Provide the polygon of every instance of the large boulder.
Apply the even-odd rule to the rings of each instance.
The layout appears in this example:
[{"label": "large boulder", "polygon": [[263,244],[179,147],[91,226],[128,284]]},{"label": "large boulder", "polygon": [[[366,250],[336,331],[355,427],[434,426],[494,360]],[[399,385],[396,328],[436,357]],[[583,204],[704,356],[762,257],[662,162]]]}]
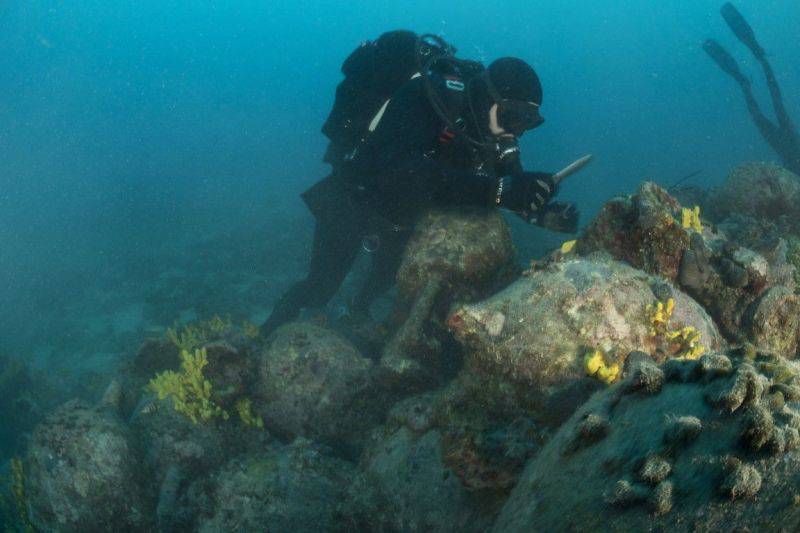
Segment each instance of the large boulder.
[{"label": "large boulder", "polygon": [[536,454],[553,429],[536,420],[534,415],[512,391],[512,387],[502,382],[502,377],[491,381],[485,374],[473,373],[467,368],[443,390],[433,407],[433,418],[435,426],[442,435],[443,456],[444,464],[455,473],[465,489],[481,501],[483,510],[498,509],[515,484],[528,459]]},{"label": "large boulder", "polygon": [[500,274],[509,272],[513,267],[514,249],[509,227],[498,210],[431,211],[419,221],[409,242],[397,276],[399,306],[410,306],[433,278],[438,278],[443,290],[449,291],[451,300],[456,295],[469,294],[478,297],[495,287]]},{"label": "large boulder", "polygon": [[26,482],[31,521],[36,528],[43,531],[147,531],[153,526],[155,502],[148,478],[149,470],[143,463],[141,451],[134,436],[115,414],[105,409],[90,407],[80,402],[73,401],[64,405],[43,421],[35,431],[25,460]]},{"label": "large boulder", "polygon": [[160,486],[170,469],[175,469],[184,478],[192,479],[211,469],[221,466],[227,459],[234,435],[227,434],[227,425],[232,425],[233,421],[217,423],[213,421],[204,422],[195,424],[184,415],[175,411],[171,404],[171,399],[160,402],[151,396],[148,401],[143,401],[131,420],[131,428],[146,444],[143,456],[144,462],[155,474],[156,483]]},{"label": "large boulder", "polygon": [[[786,245],[759,231],[759,236],[749,236],[744,242],[756,244],[766,253],[766,257],[729,239],[725,234],[699,221],[694,210],[685,209],[663,189],[651,182],[645,182],[634,195],[618,198],[607,203],[579,240],[577,250],[581,255],[601,250],[646,272],[662,276],[672,281],[704,307],[714,319],[723,334],[732,342],[752,342],[765,351],[775,350],[774,343],[763,343],[763,316],[775,314],[772,310],[758,309],[763,304],[775,306],[775,298],[763,300],[770,287],[785,286],[791,293],[794,288],[794,269],[786,262]],[[773,326],[781,328],[781,348],[787,350],[787,355],[793,356],[800,341],[800,331],[793,320],[783,324],[773,320]],[[787,294],[776,306],[791,312],[800,311],[799,303]],[[734,229],[738,235],[748,235],[740,223]]]},{"label": "large boulder", "polygon": [[456,301],[468,301],[487,296],[514,272],[514,249],[508,225],[497,210],[461,210],[455,211],[436,211],[429,213],[419,221],[407,246],[397,277],[398,295],[394,319],[400,325],[383,352],[381,367],[389,381],[405,391],[438,382],[452,362],[445,353],[449,337],[445,323],[450,306]]},{"label": "large boulder", "polygon": [[270,431],[288,439],[300,436],[347,448],[357,445],[364,431],[371,428],[381,411],[381,403],[371,396],[371,377],[372,361],[364,357],[346,340],[334,332],[310,323],[291,323],[276,330],[259,356],[257,381],[254,388],[256,408]]},{"label": "large boulder", "polygon": [[644,182],[635,195],[618,197],[607,202],[585,230],[579,241],[578,250],[584,254],[599,250],[607,251],[614,257],[644,271],[674,280],[678,277],[683,251],[689,246],[690,234],[676,217],[681,217],[681,205],[663,189],[652,182]]},{"label": "large boulder", "polygon": [[[652,318],[647,306],[674,299],[674,309],[671,321],[672,328],[694,327],[700,335],[700,342],[708,349],[716,350],[724,343],[712,320],[698,304],[663,278],[652,276],[602,254],[595,254],[584,258],[575,258],[558,261],[521,279],[485,301],[460,307],[450,317],[449,324],[457,339],[465,345],[467,371],[479,376],[478,381],[493,384],[502,392],[502,383],[510,383],[519,394],[519,398],[542,418],[559,422],[584,400],[590,390],[580,383],[586,376],[583,357],[596,349],[602,351],[608,365],[622,365],[630,351],[652,352],[665,348],[664,339],[652,334]],[[664,353],[662,358],[676,354]]]},{"label": "large boulder", "polygon": [[535,459],[531,460],[492,530],[497,532],[538,531],[797,531],[800,527],[800,507],[797,503],[797,488],[800,484],[800,432],[800,394],[797,365],[777,358],[751,362],[711,354],[698,361],[671,361],[661,368],[644,360],[620,383],[594,396],[559,430]]},{"label": "large boulder", "polygon": [[490,524],[488,516],[480,514],[477,503],[462,485],[455,473],[444,464],[442,436],[437,430],[427,431],[420,435],[406,427],[394,428],[388,427],[377,430],[362,460],[362,475],[352,487],[351,496],[359,529],[367,531],[407,531],[412,532],[485,531]]},{"label": "large boulder", "polygon": [[304,439],[299,439],[293,443],[258,455],[252,455],[231,461],[226,467],[206,480],[199,481],[188,492],[194,499],[194,505],[197,511],[196,522],[192,529],[202,532],[237,531],[268,531],[277,533],[303,531],[352,531],[344,511],[346,494],[353,480],[352,466],[346,462],[326,456],[320,449]]},{"label": "large boulder", "polygon": [[[159,401],[151,395],[146,395],[132,415],[131,428],[144,443],[143,464],[153,472],[153,481],[158,493],[158,500],[155,514],[157,529],[165,531],[179,530],[192,520],[196,510],[186,492],[193,482],[222,467],[231,457],[266,448],[275,440],[261,427],[249,426],[242,421],[235,409],[229,412],[227,420],[217,419],[195,423],[174,409],[171,400]],[[218,350],[224,354],[228,350]]]},{"label": "large boulder", "polygon": [[737,167],[731,172],[722,186],[709,194],[706,201],[710,216],[720,221],[732,215],[743,215],[780,224],[785,229],[794,229],[793,234],[800,228],[800,177],[773,163],[747,163]]}]

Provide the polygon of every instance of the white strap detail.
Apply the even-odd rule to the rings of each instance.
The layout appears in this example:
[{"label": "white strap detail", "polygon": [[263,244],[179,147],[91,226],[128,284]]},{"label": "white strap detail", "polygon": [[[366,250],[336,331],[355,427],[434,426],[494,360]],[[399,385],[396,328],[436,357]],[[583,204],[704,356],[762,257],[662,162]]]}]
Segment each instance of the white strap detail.
[{"label": "white strap detail", "polygon": [[377,127],[391,99],[388,99],[382,106],[377,113],[373,118],[369,125],[368,130],[371,134]]},{"label": "white strap detail", "polygon": [[[368,132],[372,133],[377,127],[382,117],[385,112],[388,105],[391,100],[392,99],[388,99],[381,107],[371,121],[368,128]],[[409,79],[414,79],[421,76],[421,72],[417,72]]]}]

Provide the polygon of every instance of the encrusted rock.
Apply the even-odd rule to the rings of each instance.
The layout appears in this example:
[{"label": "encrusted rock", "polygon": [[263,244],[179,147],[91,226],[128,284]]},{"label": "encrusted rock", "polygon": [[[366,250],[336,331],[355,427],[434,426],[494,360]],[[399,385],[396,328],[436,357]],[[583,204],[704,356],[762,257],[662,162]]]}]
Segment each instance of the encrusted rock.
[{"label": "encrusted rock", "polygon": [[42,422],[34,432],[25,463],[27,495],[29,499],[31,520],[39,531],[143,531],[152,528],[155,511],[155,499],[148,483],[148,469],[142,466],[142,455],[136,440],[130,431],[119,419],[107,410],[99,410],[74,401],[64,405]]},{"label": "encrusted rock", "polygon": [[341,504],[353,480],[353,470],[350,464],[328,456],[310,442],[301,439],[288,446],[276,448],[265,453],[233,460],[212,478],[198,483],[202,488],[194,492],[204,494],[205,507],[196,510],[199,516],[194,529],[201,532],[236,531],[256,531],[268,529],[272,531],[343,531],[349,529],[341,511]]},{"label": "encrusted rock", "polygon": [[751,498],[755,496],[761,488],[762,484],[762,476],[754,466],[743,463],[739,460],[730,460],[726,468],[728,471],[720,486],[720,491],[732,500]]},{"label": "encrusted rock", "polygon": [[657,516],[663,515],[668,513],[672,510],[673,504],[673,484],[669,481],[661,481],[655,488],[649,500],[649,503],[653,513]]},{"label": "encrusted rock", "polygon": [[[496,286],[515,272],[514,249],[509,228],[502,216],[495,210],[460,210],[453,211],[434,211],[427,214],[418,222],[406,248],[397,276],[398,296],[395,311],[395,319],[400,325],[385,349],[380,360],[384,379],[400,394],[436,385],[452,362],[443,349],[449,337],[445,323],[451,305],[455,300],[469,301],[488,296]],[[487,320],[489,335],[496,336],[502,332],[505,321],[503,313],[493,313]]]},{"label": "encrusted rock", "polygon": [[[729,175],[723,185],[713,196],[713,201],[709,202],[709,209],[713,208],[712,214],[720,220],[731,214],[748,215],[758,219],[770,220],[780,215],[796,220],[800,220],[800,178],[787,170],[773,163],[748,163],[736,167]],[[757,195],[752,193],[758,191]]]},{"label": "encrusted rock", "polygon": [[794,357],[797,352],[800,341],[800,298],[791,289],[781,286],[777,286],[769,289],[759,300],[749,320],[750,339],[761,351],[789,357]]},{"label": "encrusted rock", "polygon": [[588,413],[576,427],[573,437],[564,453],[571,453],[583,448],[587,447],[601,440],[607,435],[609,428],[608,420],[603,416],[593,413]]},{"label": "encrusted rock", "polygon": [[362,434],[374,424],[382,409],[381,398],[370,398],[370,374],[372,362],[364,357],[349,343],[334,332],[309,323],[293,323],[280,328],[271,336],[269,345],[260,353],[259,374],[254,393],[257,410],[264,420],[266,428],[286,438],[300,436],[317,439],[327,443],[348,447],[356,445]]},{"label": "encrusted rock", "polygon": [[733,366],[731,361],[727,356],[720,354],[706,354],[699,359],[699,369],[705,380],[712,380],[722,376],[729,375],[732,371]]},{"label": "encrusted rock", "polygon": [[350,493],[362,515],[358,522],[361,531],[401,531],[405,530],[438,532],[455,531],[486,531],[488,517],[481,515],[479,506],[473,505],[469,495],[457,477],[443,462],[443,446],[441,434],[437,431],[430,431],[417,438],[408,428],[401,428],[393,432],[377,430],[362,459],[363,478],[352,487]]},{"label": "encrusted rock", "polygon": [[[457,339],[466,347],[467,369],[486,382],[504,380],[514,386],[523,402],[537,405],[537,415],[557,423],[570,414],[588,395],[571,389],[587,373],[584,357],[589,349],[602,351],[607,365],[623,365],[626,356],[633,351],[655,353],[659,342],[652,336],[647,307],[658,301],[651,287],[664,285],[664,280],[655,278],[609,258],[605,253],[561,261],[516,282],[484,302],[459,307],[450,317],[449,324]],[[717,350],[723,343],[710,317],[689,297],[677,290],[670,289],[675,303],[672,318],[673,327],[693,326],[699,332],[702,344],[711,350]],[[499,312],[505,316],[505,325],[500,335],[494,335],[488,318]]]},{"label": "encrusted rock", "polygon": [[629,507],[647,501],[649,494],[648,488],[645,486],[633,484],[627,480],[618,480],[614,486],[613,490],[605,496],[605,501],[610,505],[622,508]]},{"label": "encrusted rock", "polygon": [[687,444],[695,440],[699,435],[703,427],[700,419],[693,416],[683,416],[672,419],[669,423],[668,428],[664,435],[664,442],[672,446]]},{"label": "encrusted rock", "polygon": [[648,456],[638,473],[638,477],[641,481],[651,485],[656,485],[668,477],[671,472],[671,467],[670,463],[661,457],[657,456]]},{"label": "encrusted rock", "polygon": [[224,342],[217,342],[206,345],[208,364],[204,371],[205,377],[213,384],[215,400],[225,408],[233,409],[235,402],[242,398],[251,385],[255,374],[254,369],[254,360],[250,354],[243,350],[238,349],[232,345]]},{"label": "encrusted rock", "polygon": [[[709,404],[704,398],[724,380],[700,381],[666,381],[658,394],[620,394],[618,386],[597,393],[566,422],[534,458],[530,460],[494,525],[494,533],[541,531],[792,531],[800,529],[800,508],[795,501],[800,479],[800,456],[796,453],[775,453],[777,449],[788,450],[790,441],[795,441],[796,406],[787,403],[780,412],[770,414],[778,431],[757,431],[750,436],[763,445],[759,452],[743,449],[742,428],[768,427],[761,423],[753,425],[753,408],[766,406],[763,398],[730,413]],[[563,454],[591,413],[604,413],[608,429],[605,437],[573,454]],[[767,379],[756,369],[733,360],[735,372],[742,368],[756,380]],[[747,462],[726,459],[741,453],[746,453]],[[769,433],[770,437],[765,443],[760,435]]]},{"label": "encrusted rock", "polygon": [[773,437],[775,429],[774,421],[772,415],[769,410],[762,406],[758,405],[754,405],[748,409],[744,422],[744,429],[742,435],[743,442],[750,448],[757,451],[766,445]]},{"label": "encrusted rock", "polygon": [[627,393],[637,392],[640,391],[647,394],[654,394],[660,391],[665,378],[664,373],[654,362],[643,362],[638,364],[632,369],[623,386],[623,390]]}]

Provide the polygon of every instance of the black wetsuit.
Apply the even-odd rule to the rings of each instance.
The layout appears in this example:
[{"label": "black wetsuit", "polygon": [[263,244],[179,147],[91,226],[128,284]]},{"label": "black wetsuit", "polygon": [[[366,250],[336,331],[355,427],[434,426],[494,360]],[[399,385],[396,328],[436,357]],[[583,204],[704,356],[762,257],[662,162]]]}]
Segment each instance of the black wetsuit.
[{"label": "black wetsuit", "polygon": [[[337,166],[333,172],[301,195],[316,219],[312,257],[307,277],[293,286],[278,302],[264,328],[266,334],[285,322],[295,319],[302,308],[321,306],[330,300],[349,271],[366,237],[378,236],[380,245],[373,255],[372,269],[353,305],[355,311],[366,312],[373,299],[392,285],[406,243],[414,225],[421,214],[432,207],[467,205],[488,207],[494,205],[498,182],[497,167],[484,152],[475,147],[461,134],[453,134],[432,107],[420,77],[404,84],[390,101],[376,128],[360,146],[350,160]],[[445,101],[463,101],[463,86],[439,80],[436,86]],[[520,171],[518,161],[515,167],[502,170],[503,175]]]}]

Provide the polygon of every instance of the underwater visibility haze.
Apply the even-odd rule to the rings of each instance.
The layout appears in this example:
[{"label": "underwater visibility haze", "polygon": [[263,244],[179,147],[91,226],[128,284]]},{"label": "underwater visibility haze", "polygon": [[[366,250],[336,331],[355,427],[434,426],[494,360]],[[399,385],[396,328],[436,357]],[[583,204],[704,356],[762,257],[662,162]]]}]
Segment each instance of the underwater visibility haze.
[{"label": "underwater visibility haze", "polygon": [[[0,531],[561,531],[720,530],[788,531],[800,529],[800,296],[800,134],[800,6],[790,0],[695,1],[387,2],[33,1],[0,4]],[[355,140],[343,150],[321,130],[333,107],[354,120]],[[552,174],[589,153],[592,162],[559,183]],[[343,74],[343,62],[364,42],[368,59]],[[417,75],[396,74],[403,45]]]}]

